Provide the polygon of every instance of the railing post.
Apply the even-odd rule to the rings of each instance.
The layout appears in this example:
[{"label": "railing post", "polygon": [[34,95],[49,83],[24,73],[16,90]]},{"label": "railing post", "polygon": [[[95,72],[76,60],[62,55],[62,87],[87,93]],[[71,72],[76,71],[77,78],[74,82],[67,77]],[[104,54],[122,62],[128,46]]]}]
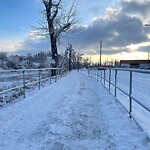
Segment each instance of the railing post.
[{"label": "railing post", "polygon": [[59,78],[59,70],[58,68],[57,72],[58,80]]},{"label": "railing post", "polygon": [[110,92],[110,87],[111,83],[110,85],[111,79],[111,69],[109,69],[109,90]]},{"label": "railing post", "polygon": [[59,76],[61,80],[61,69],[59,69]]},{"label": "railing post", "polygon": [[97,74],[97,80],[98,82],[99,71],[98,69]]},{"label": "railing post", "polygon": [[56,71],[55,82],[57,82],[57,68],[56,70],[55,73]]},{"label": "railing post", "polygon": [[105,68],[104,70],[104,87],[105,85]]},{"label": "railing post", "polygon": [[51,76],[52,72],[51,74],[51,68],[49,71],[49,83],[51,86]]},{"label": "railing post", "polygon": [[101,84],[102,82],[102,68],[101,70]]},{"label": "railing post", "polygon": [[38,73],[39,79],[39,91],[40,89],[40,83],[41,85],[40,81],[41,83],[41,79],[40,75],[41,77],[40,72],[40,68]]},{"label": "railing post", "polygon": [[129,99],[130,103],[129,101],[130,105],[129,103],[129,110],[130,108],[129,113],[131,119],[132,107],[132,97],[131,99],[132,91],[132,71],[130,71],[130,81],[129,94]]},{"label": "railing post", "polygon": [[23,69],[23,98],[25,98],[25,71]]},{"label": "railing post", "polygon": [[116,89],[117,83],[117,70],[115,70],[115,98],[117,95],[117,87]]}]

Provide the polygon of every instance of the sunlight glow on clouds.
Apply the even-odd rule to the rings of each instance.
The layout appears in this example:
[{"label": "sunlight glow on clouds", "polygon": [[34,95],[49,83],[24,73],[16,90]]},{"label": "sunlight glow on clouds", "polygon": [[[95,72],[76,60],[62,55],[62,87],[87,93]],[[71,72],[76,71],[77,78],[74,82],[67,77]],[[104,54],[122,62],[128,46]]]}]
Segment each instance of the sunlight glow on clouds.
[{"label": "sunlight glow on clouds", "polygon": [[0,39],[0,51],[9,52],[15,52],[16,50],[17,49],[21,49],[22,47],[22,42],[17,40],[4,40]]}]

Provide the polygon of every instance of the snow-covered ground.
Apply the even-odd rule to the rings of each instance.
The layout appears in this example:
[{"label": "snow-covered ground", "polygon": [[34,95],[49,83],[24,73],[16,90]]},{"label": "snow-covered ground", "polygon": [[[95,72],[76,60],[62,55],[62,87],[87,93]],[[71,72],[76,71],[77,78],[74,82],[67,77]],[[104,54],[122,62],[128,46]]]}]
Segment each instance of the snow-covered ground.
[{"label": "snow-covered ground", "polygon": [[34,95],[25,99],[6,106],[0,110],[0,150],[148,150],[150,147],[145,133],[141,132],[135,123],[130,119],[125,111],[120,104],[117,103],[115,99],[103,86],[87,76],[85,73],[73,71],[56,83],[39,91]]},{"label": "snow-covered ground", "polygon": [[[146,74],[142,73],[133,72],[133,79],[132,84],[133,82],[132,95],[142,104],[143,104],[149,108],[150,108],[150,74]],[[150,113],[141,106],[135,102],[133,100],[132,109],[132,115],[140,126],[148,135],[148,136],[150,140]],[[123,90],[127,93],[129,93],[129,88],[130,76],[129,72],[125,71],[118,71],[117,78],[117,86]],[[117,91],[117,100],[119,100],[125,108],[129,111],[129,97],[128,97],[122,92],[118,90]],[[114,85],[115,83],[115,71],[112,71],[111,74],[111,81]],[[106,79],[109,80],[109,72],[108,68],[105,72],[106,76]],[[114,95],[114,88],[111,84],[110,92]],[[105,82],[105,85],[108,89],[109,87],[109,86],[108,82]],[[92,71],[94,74],[98,72],[95,70]],[[104,76],[104,72],[102,70],[102,76]],[[104,82],[102,79],[102,83],[104,84]],[[100,77],[99,80],[101,81]],[[98,73],[101,74],[101,72]]]},{"label": "snow-covered ground", "polygon": [[[6,90],[12,88],[19,86],[22,86],[23,84],[23,71],[18,71],[18,72],[14,70],[10,71],[12,70],[8,71],[10,70],[6,71],[5,73],[5,71],[1,73],[0,71],[0,91]],[[34,82],[39,80],[39,73],[38,70],[32,70],[34,71],[30,70],[32,71],[26,71],[25,74],[25,83]],[[50,75],[49,71],[45,72],[43,70],[40,74],[41,75],[40,78],[43,79],[50,76]]]},{"label": "snow-covered ground", "polygon": [[[51,76],[51,72],[50,70],[46,70],[40,71],[40,75],[39,72],[39,70],[31,70],[27,69],[29,70],[25,70],[24,75],[23,77],[23,71],[21,70],[4,70],[0,72],[0,106],[2,106],[15,100],[21,98],[19,97],[23,97],[24,93],[23,88],[25,82],[25,94],[27,97],[28,93],[28,92],[32,91],[39,86],[39,80],[40,78],[40,83],[41,87],[43,84],[49,83],[54,81],[55,79],[54,80],[49,78]],[[14,88],[13,90],[11,89]]]}]

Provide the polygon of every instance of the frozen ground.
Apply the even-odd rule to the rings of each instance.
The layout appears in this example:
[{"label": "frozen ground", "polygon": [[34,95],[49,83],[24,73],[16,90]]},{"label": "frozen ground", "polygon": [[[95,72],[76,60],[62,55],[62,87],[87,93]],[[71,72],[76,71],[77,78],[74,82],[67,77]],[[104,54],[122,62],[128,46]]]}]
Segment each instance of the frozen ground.
[{"label": "frozen ground", "polygon": [[147,150],[150,148],[148,145],[148,141],[145,133],[139,131],[138,127],[135,124],[128,116],[124,109],[120,106],[104,87],[83,73],[79,73],[74,71],[54,84],[43,89],[31,97],[7,106],[1,109],[0,110],[0,150]]},{"label": "frozen ground", "polygon": [[[150,108],[150,74],[147,74],[134,72],[133,75],[133,80],[132,82],[133,86],[132,90],[132,94],[140,103],[149,108]],[[134,100],[132,103],[132,115],[137,122],[140,126],[148,135],[148,136],[150,140],[150,112],[145,109],[137,103]],[[130,75],[128,71],[118,71],[117,78],[117,86],[125,91],[127,92],[125,93],[129,93],[129,89]],[[127,96],[122,92],[118,90],[117,91],[117,99],[129,112],[129,97]],[[111,74],[111,81],[114,85],[115,84],[115,71],[112,71]],[[110,87],[110,91],[114,96],[115,90],[114,86],[111,85]],[[108,69],[105,71],[106,75],[106,79],[109,80],[109,71]],[[109,89],[109,85],[108,82],[105,82],[105,87]],[[93,70],[94,75],[96,73],[95,71],[97,70]],[[104,76],[104,72],[102,72],[102,76]],[[102,79],[102,83],[104,84],[104,82]],[[101,81],[100,77],[99,80]]]}]

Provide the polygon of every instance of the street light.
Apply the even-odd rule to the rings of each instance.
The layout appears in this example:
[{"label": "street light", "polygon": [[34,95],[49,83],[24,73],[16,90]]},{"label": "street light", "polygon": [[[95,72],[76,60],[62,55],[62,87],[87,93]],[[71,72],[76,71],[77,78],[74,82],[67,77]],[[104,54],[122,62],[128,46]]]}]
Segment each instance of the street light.
[{"label": "street light", "polygon": [[[150,24],[146,23],[148,24],[143,25],[146,27],[150,27]],[[150,60],[149,57],[150,52],[148,52],[148,62]]]},{"label": "street light", "polygon": [[79,70],[79,63],[80,59],[79,61],[80,57],[84,54],[80,54],[79,52],[81,49],[82,48],[86,46],[81,46],[78,51],[78,72]]}]

